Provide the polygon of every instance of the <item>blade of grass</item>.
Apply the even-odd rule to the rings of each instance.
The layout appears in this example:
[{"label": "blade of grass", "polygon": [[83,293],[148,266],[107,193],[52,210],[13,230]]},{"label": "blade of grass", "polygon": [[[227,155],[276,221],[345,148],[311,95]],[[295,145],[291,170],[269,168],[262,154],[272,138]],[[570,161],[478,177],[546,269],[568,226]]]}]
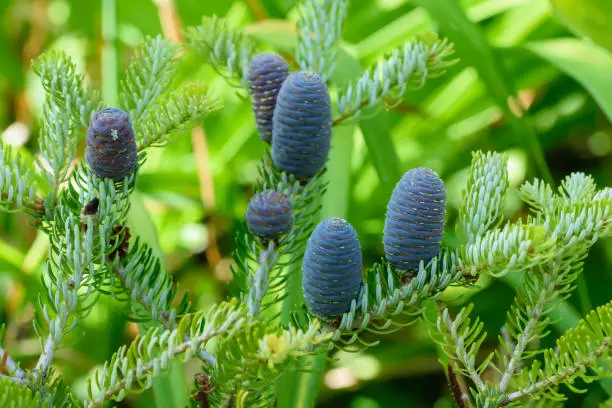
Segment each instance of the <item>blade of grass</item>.
[{"label": "blade of grass", "polygon": [[462,60],[476,69],[488,89],[491,96],[503,112],[523,146],[533,159],[542,178],[550,184],[554,184],[535,131],[526,120],[526,114],[521,108],[516,98],[516,91],[510,75],[488,42],[480,27],[469,20],[465,12],[455,0],[415,0],[415,3],[424,8],[438,23],[444,32],[455,45],[458,54]]},{"label": "blade of grass", "polygon": [[596,43],[606,48],[612,52],[612,37],[610,34],[610,26],[612,26],[612,3],[608,0],[550,0],[558,18],[574,33],[579,36],[586,36]]},{"label": "blade of grass", "polygon": [[[160,376],[154,379],[153,384],[153,392],[155,404],[158,408],[181,408],[185,407],[188,401],[187,395],[188,391],[185,375],[183,368],[182,363],[175,361],[170,366],[168,374]],[[156,229],[145,206],[143,196],[137,190],[132,193],[131,200],[131,207],[128,216],[128,223],[132,236],[138,237],[152,248],[154,254],[163,261],[164,255],[159,243]],[[142,333],[145,329],[143,325],[139,325],[139,331]]]},{"label": "blade of grass", "polygon": [[594,44],[581,40],[570,38],[563,38],[527,43],[525,48],[557,67],[583,85],[599,105],[610,121],[612,121],[612,93],[608,91],[612,88],[612,54]]}]

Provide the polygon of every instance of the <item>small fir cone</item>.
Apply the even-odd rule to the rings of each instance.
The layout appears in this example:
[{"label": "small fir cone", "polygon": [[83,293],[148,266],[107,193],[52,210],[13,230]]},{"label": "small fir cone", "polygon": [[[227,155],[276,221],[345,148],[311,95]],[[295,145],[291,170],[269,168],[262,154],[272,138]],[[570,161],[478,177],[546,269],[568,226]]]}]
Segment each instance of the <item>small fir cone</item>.
[{"label": "small fir cone", "polygon": [[253,196],[249,203],[245,217],[249,231],[265,242],[278,239],[290,231],[292,220],[292,207],[289,198],[281,192],[270,190],[266,190]]},{"label": "small fir cone", "polygon": [[106,108],[92,114],[86,137],[87,146],[86,151],[86,159],[93,172],[99,177],[112,179],[116,181],[121,181],[135,171],[137,164],[137,147],[131,122],[127,113],[117,108]]},{"label": "small fir cone", "polygon": [[302,281],[304,296],[309,307],[313,314],[327,321],[333,320],[350,310],[351,302],[359,296],[362,283],[362,256],[360,244],[356,231],[347,221],[339,218],[328,218],[318,224],[309,239],[303,261],[303,272]]},{"label": "small fir cone", "polygon": [[331,104],[329,93],[324,80],[316,73],[298,71],[290,75],[283,84],[278,95],[273,121],[272,155],[275,166],[279,169],[302,179],[309,179],[323,169],[327,160],[329,151],[332,127]]},{"label": "small fir cone", "polygon": [[252,107],[255,117],[257,129],[260,135],[261,140],[270,144],[272,139],[273,117],[277,96],[283,83],[289,74],[289,65],[282,56],[272,52],[264,52],[256,55],[251,59],[248,75],[248,86],[251,97]]},{"label": "small fir cone", "polygon": [[446,193],[444,183],[433,170],[426,168],[416,168],[407,172],[396,185],[388,204],[384,227],[383,238],[384,250],[387,261],[397,270],[408,272],[417,272],[422,259],[426,265],[431,259],[439,254],[445,218]]}]

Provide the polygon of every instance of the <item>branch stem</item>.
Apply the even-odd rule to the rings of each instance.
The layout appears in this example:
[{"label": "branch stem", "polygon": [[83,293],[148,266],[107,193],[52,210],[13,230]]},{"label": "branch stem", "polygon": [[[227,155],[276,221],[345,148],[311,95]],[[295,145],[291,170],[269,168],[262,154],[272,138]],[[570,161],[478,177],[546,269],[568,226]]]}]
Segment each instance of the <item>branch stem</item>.
[{"label": "branch stem", "polygon": [[520,399],[538,392],[549,388],[562,382],[566,379],[572,376],[578,371],[587,367],[592,364],[593,361],[601,357],[612,349],[612,338],[608,337],[605,338],[600,347],[596,348],[593,353],[593,354],[577,362],[564,370],[562,370],[547,378],[539,381],[525,388],[506,395],[500,406],[505,406]]},{"label": "branch stem", "polygon": [[104,101],[109,105],[113,106],[117,105],[118,99],[118,91],[117,87],[118,81],[117,67],[116,32],[116,0],[102,0],[102,38],[103,42],[102,55],[102,91]]},{"label": "branch stem", "polygon": [[53,322],[53,325],[56,331],[53,330],[47,337],[41,354],[34,371],[36,372],[38,376],[42,376],[43,381],[45,380],[50,366],[53,359],[55,350],[62,336],[65,322],[62,323],[62,319],[58,316]]},{"label": "branch stem", "polygon": [[[500,381],[499,389],[501,393],[505,393],[508,388],[511,379],[514,374],[527,346],[537,335],[538,325],[544,309],[546,305],[555,292],[555,286],[558,270],[554,267],[545,282],[547,282],[545,289],[540,292],[536,302],[533,306],[526,305],[529,318],[522,331],[518,337],[515,345],[510,355],[510,359]],[[546,273],[542,269],[541,273]]]},{"label": "branch stem", "polygon": [[250,316],[255,316],[259,313],[263,299],[267,292],[269,287],[269,273],[276,263],[278,261],[279,255],[276,249],[275,243],[271,241],[266,249],[262,250],[259,254],[258,265],[253,275],[249,279],[250,283],[248,299],[248,308]]},{"label": "branch stem", "polygon": [[[120,263],[117,268],[117,274],[121,283],[123,287],[130,291],[134,290],[127,285],[127,275],[125,269]],[[202,349],[198,351],[199,358],[211,364],[216,364],[216,360],[214,356]],[[143,293],[139,293],[137,297],[140,304],[143,307],[149,312],[152,313],[152,305],[147,301],[149,300]],[[176,328],[176,323],[163,318],[158,321],[167,329],[172,330]],[[184,337],[187,342],[191,341],[191,339],[186,333]]]},{"label": "branch stem", "polygon": [[142,366],[129,370],[123,374],[124,380],[118,382],[112,387],[102,391],[98,398],[87,405],[88,408],[97,408],[127,387],[129,387],[128,380],[133,381],[140,379],[151,371],[159,368],[161,361],[168,361],[185,352],[196,343],[198,346],[233,327],[239,326],[241,324],[239,312],[232,315],[228,316],[228,319],[216,329],[184,342],[174,347],[167,349],[156,359]]},{"label": "branch stem", "polygon": [[[7,369],[6,371],[10,373],[12,378],[23,378],[25,375],[25,371],[19,367],[15,361],[9,356],[7,351],[0,347],[0,358],[4,361],[4,365]],[[2,374],[1,370],[0,374]]]}]

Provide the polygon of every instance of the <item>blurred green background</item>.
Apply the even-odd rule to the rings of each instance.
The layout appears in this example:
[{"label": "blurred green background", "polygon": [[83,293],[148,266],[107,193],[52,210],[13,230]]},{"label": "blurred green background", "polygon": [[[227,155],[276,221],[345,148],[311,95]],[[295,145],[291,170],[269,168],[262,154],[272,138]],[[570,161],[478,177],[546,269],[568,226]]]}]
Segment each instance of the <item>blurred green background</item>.
[{"label": "blurred green background", "polygon": [[[444,178],[448,192],[447,243],[455,240],[453,227],[473,149],[507,151],[512,187],[536,176],[559,181],[572,170],[591,173],[600,187],[612,185],[612,2],[602,0],[352,0],[344,30],[344,51],[335,76],[369,65],[379,56],[426,30],[435,31],[455,42],[460,61],[442,77],[428,81],[424,88],[407,93],[403,100],[376,111],[366,112],[357,126],[342,126],[335,131],[329,175],[331,186],[323,204],[324,216],[342,216],[353,224],[360,236],[365,262],[369,265],[382,256],[381,236],[385,207],[392,188],[403,172],[418,166],[432,167]],[[167,268],[182,289],[188,289],[195,308],[206,308],[226,296],[234,234],[249,201],[263,147],[256,132],[250,104],[192,52],[187,52],[180,72],[181,81],[204,81],[225,107],[207,118],[195,131],[182,135],[166,148],[152,151],[139,177],[129,225],[135,234],[145,237],[163,253]],[[0,0],[0,130],[3,140],[35,155],[43,92],[30,67],[30,61],[46,49],[62,49],[74,58],[91,83],[101,85],[102,5],[98,0]],[[323,375],[318,407],[452,407],[444,376],[425,324],[418,324],[386,337],[379,346],[356,354],[339,353]],[[119,79],[141,37],[163,33],[173,39],[179,27],[199,24],[203,16],[226,16],[234,27],[242,26],[267,49],[290,50],[297,2],[292,0],[205,1],[199,0],[117,0],[116,41]],[[0,214],[0,321],[7,323],[4,345],[25,366],[33,365],[41,347],[30,325],[40,288],[39,277],[47,249],[46,237],[38,235],[22,214]],[[85,378],[95,365],[103,363],[118,346],[132,340],[138,328],[126,320],[120,305],[103,298],[80,330],[71,335],[69,346],[57,352],[56,364],[79,396],[85,392]],[[584,277],[543,345],[550,345],[560,329],[573,326],[576,317],[609,300],[612,281],[612,241],[598,243],[586,263]],[[494,347],[514,292],[510,281],[481,279],[476,289],[450,289],[443,298],[455,306],[473,302],[489,333],[486,350]],[[130,397],[117,406],[133,407],[170,406],[183,398],[183,390],[163,390]],[[566,406],[594,407],[608,395],[601,383],[589,384],[585,394],[573,396]],[[514,189],[509,195],[505,208],[509,219],[526,215]],[[179,365],[170,382],[157,384],[159,390],[185,380]],[[189,386],[198,365],[186,365],[184,375]],[[165,403],[162,394],[171,395]]]}]

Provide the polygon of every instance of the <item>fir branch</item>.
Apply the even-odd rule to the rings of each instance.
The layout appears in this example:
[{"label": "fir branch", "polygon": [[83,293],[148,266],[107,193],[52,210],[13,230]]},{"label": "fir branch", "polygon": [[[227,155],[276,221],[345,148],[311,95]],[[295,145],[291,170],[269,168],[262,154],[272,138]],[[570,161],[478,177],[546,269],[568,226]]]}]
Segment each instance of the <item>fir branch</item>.
[{"label": "fir branch", "polygon": [[186,43],[202,56],[206,62],[210,64],[216,72],[226,79],[230,85],[247,89],[246,79],[249,61],[255,52],[255,44],[243,33],[230,27],[226,20],[214,16],[212,17],[205,17],[202,25],[195,27],[189,27],[186,33]]},{"label": "fir branch", "polygon": [[[93,220],[89,219],[87,223],[88,231],[83,235],[79,222],[75,220],[71,213],[66,216],[67,224],[65,236],[59,239],[58,244],[59,252],[56,256],[50,248],[50,260],[47,265],[46,284],[49,303],[42,305],[41,313],[48,326],[48,334],[42,346],[42,352],[35,367],[36,376],[42,378],[43,382],[47,378],[55,351],[60,345],[64,336],[75,328],[78,323],[85,316],[87,308],[83,306],[93,291],[93,287],[88,285],[84,292],[79,292],[84,283],[95,281],[93,260],[95,252],[94,245]],[[35,323],[39,337],[42,332]],[[64,211],[61,207],[60,211]]]},{"label": "fir branch", "polygon": [[492,227],[497,227],[501,221],[505,195],[508,184],[507,157],[493,152],[486,153],[476,152],[472,156],[472,162],[467,183],[467,187],[464,193],[464,200],[459,214],[459,230],[463,232],[469,243],[473,242],[477,237],[482,235]]},{"label": "fir branch", "polygon": [[235,296],[245,297],[253,316],[278,301],[278,296],[301,263],[307,240],[315,226],[317,213],[320,207],[320,199],[326,191],[326,184],[321,177],[324,171],[312,178],[304,185],[292,175],[279,171],[273,164],[268,150],[259,168],[259,176],[256,191],[262,191],[270,189],[282,192],[292,201],[292,222],[290,231],[271,247],[262,247],[261,243],[255,239],[251,233],[245,230],[237,232],[236,249],[233,254],[236,265],[232,270],[234,277],[233,287]]},{"label": "fir branch", "polygon": [[457,362],[457,370],[462,374],[470,378],[479,391],[484,391],[486,387],[481,378],[481,374],[493,357],[492,353],[487,356],[482,364],[478,368],[476,365],[476,357],[482,343],[486,339],[486,334],[483,330],[483,323],[476,318],[473,322],[469,316],[473,308],[472,303],[462,309],[453,320],[448,309],[444,308],[438,318],[436,326],[438,332],[441,337],[438,342],[446,354],[453,356],[453,360]]},{"label": "fir branch", "polygon": [[101,104],[100,94],[89,86],[85,86],[85,78],[83,74],[77,74],[76,64],[67,55],[62,52],[51,51],[44,54],[32,63],[32,70],[39,76],[44,89],[59,109],[69,113],[71,119],[77,129],[82,132],[87,128],[91,114],[100,108]]},{"label": "fir branch", "polygon": [[520,189],[521,198],[525,202],[539,213],[544,214],[552,210],[554,211],[560,203],[560,199],[553,191],[551,186],[539,179],[535,179],[531,182],[527,182],[522,185]]},{"label": "fir branch", "polygon": [[[11,378],[19,380],[23,380],[26,374],[24,370],[11,358],[7,351],[0,347],[0,359],[3,363],[0,366],[0,374],[5,371],[9,374]],[[0,330],[1,333],[1,327]]]},{"label": "fir branch", "polygon": [[247,300],[247,306],[249,310],[249,315],[255,316],[259,313],[262,301],[269,287],[270,276],[270,272],[277,262],[279,258],[279,255],[275,247],[274,242],[270,242],[267,249],[260,251],[257,266],[253,274],[249,276],[249,292]]},{"label": "fir branch", "polygon": [[37,191],[37,185],[35,176],[30,169],[32,166],[27,162],[23,156],[19,154],[11,147],[0,142],[0,210],[22,209],[36,212],[40,210],[40,203],[37,199],[36,195]]},{"label": "fir branch", "polygon": [[367,271],[361,293],[357,301],[353,301],[350,311],[343,315],[334,334],[333,341],[346,345],[351,344],[358,340],[361,332],[371,332],[379,334],[390,333],[414,322],[423,312],[423,301],[427,299],[435,299],[446,287],[461,282],[462,276],[460,271],[461,261],[453,251],[443,251],[439,258],[433,258],[427,266],[421,263],[418,273],[406,283],[398,280],[398,274],[385,262],[375,265]]},{"label": "fir branch", "polygon": [[555,255],[555,238],[547,237],[545,227],[529,221],[526,225],[519,222],[514,224],[508,223],[502,228],[496,228],[476,237],[473,242],[461,247],[461,253],[465,273],[474,276],[484,272],[495,277],[502,276],[512,270],[527,270],[537,265],[550,261]]},{"label": "fir branch", "polygon": [[525,283],[518,293],[514,304],[508,312],[506,326],[511,338],[515,339],[513,346],[504,341],[501,343],[507,350],[511,350],[508,357],[504,357],[502,361],[505,367],[502,372],[502,376],[499,385],[500,393],[505,393],[520,361],[525,358],[525,350],[530,343],[539,338],[546,327],[549,323],[549,319],[545,316],[571,291],[573,283],[580,271],[554,263],[536,268],[535,273],[525,276]]},{"label": "fir branch", "polygon": [[[134,340],[129,347],[122,346],[103,367],[98,369],[90,376],[89,381],[87,407],[92,408],[101,406],[104,402],[113,399],[120,402],[129,392],[135,392],[150,388],[154,378],[167,369],[171,360],[179,358],[185,361],[190,359],[200,350],[202,346],[212,338],[219,335],[230,337],[246,323],[246,312],[234,299],[210,309],[206,314],[199,312],[184,316],[174,330],[163,330],[159,328],[152,328],[145,334]],[[189,341],[184,340],[185,335],[189,336]]]},{"label": "fir branch", "polygon": [[[597,360],[603,357],[610,358],[612,354],[612,301],[590,312],[585,319],[581,320],[576,328],[568,330],[556,343],[556,347],[545,350],[543,368],[539,361],[535,361],[531,367],[524,368],[520,374],[520,382],[522,386],[516,391],[506,395],[501,405],[505,406],[528,396],[541,396],[557,400],[565,399],[562,395],[554,391],[554,386],[564,384],[577,391],[572,384],[578,377],[588,382],[598,378],[611,377],[612,373],[605,367],[599,365]],[[588,373],[588,369],[593,370],[593,374]]]},{"label": "fir branch", "polygon": [[181,86],[178,90],[171,93],[145,112],[143,119],[135,123],[135,132],[138,138],[138,149],[143,150],[152,146],[163,146],[168,140],[169,136],[188,129],[195,125],[201,118],[220,108],[218,101],[209,97],[205,86],[193,84]]},{"label": "fir branch", "polygon": [[114,275],[119,278],[119,282],[115,282],[111,277],[110,283],[113,287],[113,295],[121,300],[120,294],[123,288],[127,291],[132,311],[137,318],[144,320],[154,320],[160,322],[164,327],[171,329],[175,327],[177,317],[187,312],[189,308],[186,294],[177,301],[178,290],[159,258],[153,254],[153,249],[138,239],[131,245],[131,248],[113,269]]},{"label": "fir branch", "polygon": [[345,20],[348,6],[348,0],[304,0],[301,5],[299,13],[298,29],[299,33],[296,57],[301,69],[318,73],[326,80],[332,74],[341,43],[341,34],[342,26]]},{"label": "fir branch", "polygon": [[411,87],[417,88],[422,87],[427,79],[441,75],[446,68],[454,64],[457,60],[447,60],[454,52],[453,45],[445,39],[441,41],[434,33],[428,33],[411,42],[408,42],[385,57],[372,66],[358,79],[349,83],[345,89],[341,90],[338,102],[338,116],[332,120],[334,125],[357,119],[363,109],[375,106],[387,98],[400,99],[407,90]]},{"label": "fir branch", "polygon": [[43,110],[41,138],[39,142],[41,151],[40,161],[41,167],[51,188],[46,201],[46,205],[50,211],[54,206],[56,198],[61,184],[65,182],[68,175],[69,166],[76,157],[78,145],[76,131],[74,133],[72,115],[70,111],[60,108],[51,96],[47,95]]},{"label": "fir branch", "polygon": [[178,53],[178,47],[159,36],[152,38],[147,37],[137,48],[131,62],[126,71],[126,77],[122,84],[123,90],[120,94],[121,107],[128,111],[132,122],[135,128],[141,127],[148,122],[148,111],[155,106],[158,98],[168,89],[175,75],[179,62],[176,58]]},{"label": "fir branch", "polygon": [[571,174],[564,179],[559,189],[559,192],[565,204],[570,205],[591,200],[594,196],[596,192],[596,186],[592,177],[582,173],[579,172]]},{"label": "fir branch", "polygon": [[226,407],[232,398],[243,401],[241,406],[256,407],[270,407],[274,402],[274,396],[273,389],[276,382],[283,372],[296,368],[297,359],[312,354],[318,347],[327,343],[331,340],[332,334],[322,329],[319,321],[315,319],[306,329],[302,330],[292,326],[283,331],[269,330],[264,323],[260,322],[246,327],[246,329],[223,341],[218,348],[219,363],[210,370],[214,390],[209,396],[209,401],[213,407]]},{"label": "fir branch", "polygon": [[[95,300],[94,294],[109,273],[108,260],[120,243],[117,239],[111,244],[115,225],[123,223],[129,209],[127,198],[133,185],[133,176],[118,187],[110,180],[97,178],[86,168],[79,165],[70,181],[70,185],[59,197],[57,209],[53,214],[53,218],[47,220],[44,229],[48,234],[50,240],[49,259],[43,280],[47,297],[41,299],[41,308],[33,326],[40,338],[45,338],[41,354],[35,369],[36,375],[44,380],[48,375],[50,366],[56,349],[61,346],[64,336],[75,328],[78,323],[88,314]],[[98,202],[97,211],[93,214],[82,214],[81,210],[94,199]]]}]

